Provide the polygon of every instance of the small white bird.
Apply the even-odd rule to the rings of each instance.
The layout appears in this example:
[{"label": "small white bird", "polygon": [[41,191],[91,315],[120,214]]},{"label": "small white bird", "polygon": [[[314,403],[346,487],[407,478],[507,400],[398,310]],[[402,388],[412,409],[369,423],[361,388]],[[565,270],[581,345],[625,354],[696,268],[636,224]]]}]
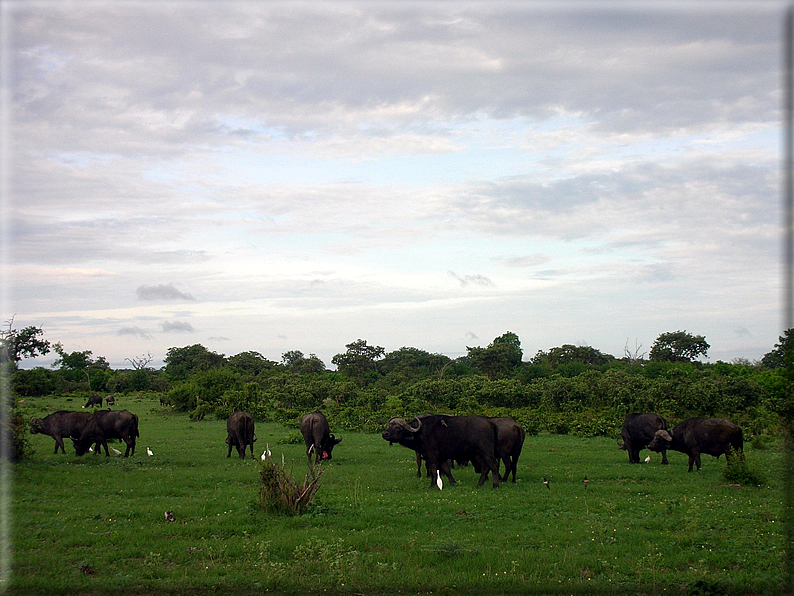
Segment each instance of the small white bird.
[{"label": "small white bird", "polygon": [[115,455],[119,456],[122,455],[120,451],[112,447],[111,448],[111,449]]},{"label": "small white bird", "polygon": [[650,463],[651,459],[651,456],[650,455],[646,457],[644,461],[646,462],[644,463]]},{"label": "small white bird", "polygon": [[94,452],[93,447],[89,447],[89,452],[93,452],[93,450]]},{"label": "small white bird", "polygon": [[546,488],[550,490],[550,484],[548,480],[544,477],[543,478],[543,483],[546,487]]},{"label": "small white bird", "polygon": [[149,447],[147,447],[147,455],[149,456],[153,456],[153,453]]},{"label": "small white bird", "polygon": [[443,483],[440,476],[440,471],[437,471],[437,477],[436,484],[439,489],[439,490],[443,490]]},{"label": "small white bird", "polygon": [[267,451],[264,451],[262,455],[260,457],[261,461],[266,461]]}]

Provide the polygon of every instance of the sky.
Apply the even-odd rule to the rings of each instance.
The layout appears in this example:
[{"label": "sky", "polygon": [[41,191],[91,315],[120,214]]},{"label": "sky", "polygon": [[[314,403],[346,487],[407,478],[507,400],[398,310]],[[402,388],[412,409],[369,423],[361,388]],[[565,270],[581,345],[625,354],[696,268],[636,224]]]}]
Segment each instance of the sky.
[{"label": "sky", "polygon": [[[509,331],[519,335],[525,359],[562,344],[588,345],[615,356],[647,352],[660,333],[681,330],[706,337],[709,361],[759,360],[782,335],[781,199],[783,2],[620,3],[444,2],[63,2],[2,2],[3,319],[19,327],[38,325],[68,352],[88,350],[119,368],[148,353],[160,367],[169,348],[198,344],[228,356],[251,350],[277,362],[290,349],[318,355],[326,364],[358,338],[391,351],[407,346],[456,357]],[[22,364],[50,366],[55,353]]]}]

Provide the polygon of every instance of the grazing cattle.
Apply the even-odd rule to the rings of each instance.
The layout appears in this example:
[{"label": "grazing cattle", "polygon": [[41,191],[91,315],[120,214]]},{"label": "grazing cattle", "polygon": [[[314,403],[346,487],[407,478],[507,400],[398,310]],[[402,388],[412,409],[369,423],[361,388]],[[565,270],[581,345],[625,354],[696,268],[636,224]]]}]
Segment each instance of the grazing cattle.
[{"label": "grazing cattle", "polygon": [[136,440],[139,436],[137,415],[125,410],[114,411],[108,410],[102,410],[96,412],[89,417],[79,438],[72,437],[76,452],[78,456],[83,456],[94,442],[103,445],[107,457],[109,457],[109,451],[107,443],[107,439],[122,439],[127,445],[124,457],[134,455]]},{"label": "grazing cattle", "polygon": [[105,400],[107,406],[114,406],[115,404],[115,397],[111,395],[112,396],[107,396]]},{"label": "grazing cattle", "polygon": [[[648,446],[653,440],[657,431],[669,429],[667,423],[662,417],[652,413],[641,414],[637,413],[631,413],[626,416],[620,433],[623,440],[617,439],[619,448],[627,451],[630,463],[640,463],[640,451]],[[666,449],[662,449],[662,464],[668,464]]]},{"label": "grazing cattle", "polygon": [[89,398],[87,402],[83,407],[84,409],[89,407],[96,406],[101,407],[103,399],[100,395],[96,395]]},{"label": "grazing cattle", "polygon": [[724,453],[729,466],[731,462],[731,450],[738,451],[743,451],[743,442],[742,431],[736,424],[724,419],[689,418],[681,422],[670,431],[664,430],[657,430],[653,440],[647,447],[653,451],[672,450],[684,453],[689,456],[689,473],[693,468],[694,463],[697,467],[697,471],[701,469],[701,453],[718,457]]},{"label": "grazing cattle", "polygon": [[482,471],[477,486],[482,486],[491,471],[493,486],[497,488],[499,483],[498,462],[498,430],[496,425],[485,417],[472,416],[427,415],[421,418],[416,417],[409,423],[399,418],[391,418],[382,434],[383,439],[392,443],[396,442],[414,449],[426,460],[432,488],[435,484],[439,471],[445,474],[454,485],[455,481],[450,472],[448,461],[472,461]]},{"label": "grazing cattle", "polygon": [[231,454],[232,447],[236,447],[240,458],[244,459],[247,446],[250,447],[251,458],[255,460],[253,443],[257,440],[255,433],[255,428],[253,416],[246,412],[240,411],[236,411],[227,419],[227,435],[226,442],[228,445],[227,459]]},{"label": "grazing cattle", "polygon": [[501,481],[508,481],[508,475],[512,472],[512,482],[516,483],[516,476],[517,462],[522,450],[526,434],[525,430],[515,421],[510,418],[490,417],[489,420],[497,426],[498,436],[497,451],[505,466],[505,471]]},{"label": "grazing cattle", "polygon": [[63,439],[65,437],[80,436],[88,420],[92,414],[87,412],[59,411],[47,416],[43,419],[37,418],[33,418],[30,423],[30,430],[31,434],[35,434],[39,433],[51,436],[55,441],[55,449],[54,453],[58,453],[59,448],[65,454]]},{"label": "grazing cattle", "polygon": [[320,460],[331,460],[333,448],[342,441],[341,437],[337,439],[334,435],[330,433],[330,429],[327,419],[322,413],[316,411],[302,417],[300,423],[300,430],[303,436],[306,447],[307,454],[307,458],[311,459],[311,452],[314,451],[315,455],[315,464]]}]

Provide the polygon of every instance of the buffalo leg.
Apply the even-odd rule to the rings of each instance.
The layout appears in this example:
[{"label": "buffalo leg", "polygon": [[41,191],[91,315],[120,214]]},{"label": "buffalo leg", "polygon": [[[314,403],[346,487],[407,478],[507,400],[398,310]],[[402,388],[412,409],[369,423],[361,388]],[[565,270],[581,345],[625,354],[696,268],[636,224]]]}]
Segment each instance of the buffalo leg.
[{"label": "buffalo leg", "polygon": [[227,458],[229,458],[231,454],[233,443],[232,441],[228,441],[228,447]]},{"label": "buffalo leg", "polygon": [[447,477],[451,484],[455,485],[458,482],[454,478],[451,473],[450,460],[445,460],[447,461],[442,462],[440,466],[440,471]]},{"label": "buffalo leg", "polygon": [[54,453],[57,454],[58,452],[59,446],[61,450],[65,455],[65,451],[63,441],[61,436],[57,435],[53,438],[55,438],[55,449]]},{"label": "buffalo leg", "polygon": [[[106,457],[109,457],[109,451],[108,446],[106,440],[103,439],[102,442],[102,446],[103,446],[105,451]],[[98,450],[100,449],[96,449],[96,452],[100,451]]]},{"label": "buffalo leg", "polygon": [[669,464],[666,453],[666,450],[665,450],[661,452],[662,454],[662,463],[663,465],[667,465]]}]

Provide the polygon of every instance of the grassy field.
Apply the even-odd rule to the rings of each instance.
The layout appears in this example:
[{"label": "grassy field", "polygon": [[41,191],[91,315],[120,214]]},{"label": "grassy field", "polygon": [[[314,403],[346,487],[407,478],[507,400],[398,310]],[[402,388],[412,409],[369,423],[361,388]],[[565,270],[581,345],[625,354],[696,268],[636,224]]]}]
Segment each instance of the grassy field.
[{"label": "grassy field", "polygon": [[[292,593],[394,594],[398,593],[467,594],[493,593],[718,594],[778,594],[782,579],[781,454],[777,448],[746,449],[748,464],[768,480],[763,487],[730,486],[723,479],[725,460],[704,456],[702,472],[688,474],[686,455],[670,452],[670,466],[662,466],[654,453],[651,464],[631,465],[612,439],[548,435],[527,438],[519,465],[518,483],[475,489],[477,476],[470,468],[455,470],[459,485],[430,490],[428,480],[416,478],[413,451],[384,442],[378,434],[335,433],[344,437],[325,469],[320,491],[309,513],[299,517],[268,516],[257,508],[260,461],[226,459],[225,421],[192,422],[184,415],[164,412],[153,399],[121,398],[115,409],[126,408],[140,416],[140,437],[136,454],[128,459],[89,455],[78,458],[67,444],[67,454],[53,455],[54,440],[33,434],[34,457],[13,466],[13,571],[9,593],[129,594]],[[269,442],[275,460],[285,459],[302,478],[307,470],[302,445],[291,443],[298,431],[278,425],[258,423],[257,456]],[[29,400],[26,415],[37,416],[60,409],[79,409],[84,401],[60,399]],[[164,520],[166,509],[174,512],[174,522]]]}]

